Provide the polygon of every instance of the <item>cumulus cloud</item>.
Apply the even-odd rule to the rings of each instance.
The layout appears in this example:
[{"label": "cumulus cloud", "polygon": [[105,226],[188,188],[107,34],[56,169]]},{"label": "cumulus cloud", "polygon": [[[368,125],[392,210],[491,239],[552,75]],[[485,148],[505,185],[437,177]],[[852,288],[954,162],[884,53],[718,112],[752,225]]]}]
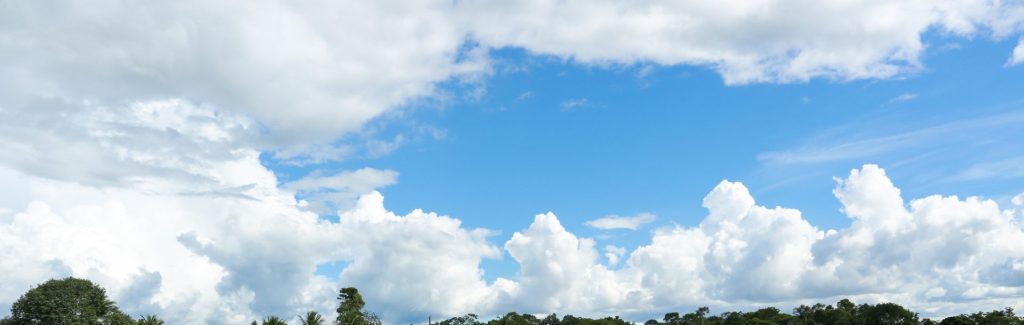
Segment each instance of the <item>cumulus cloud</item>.
[{"label": "cumulus cloud", "polygon": [[1007,63],[1007,66],[1014,66],[1024,62],[1024,37],[1018,43],[1018,45],[1014,48],[1010,58]]},{"label": "cumulus cloud", "polygon": [[844,80],[889,77],[921,70],[919,57],[928,47],[922,39],[922,33],[933,29],[949,35],[973,35],[989,29],[994,37],[1005,37],[1019,31],[1024,12],[1017,4],[998,2],[910,1],[897,3],[873,1],[834,2],[771,1],[767,2],[732,1],[704,2],[640,3],[609,0],[605,1],[520,1],[513,3],[494,1],[463,2],[462,11],[466,14],[471,35],[484,44],[525,48],[535,53],[548,54],[594,65],[643,63],[650,62],[662,65],[691,64],[711,67],[722,75],[726,83],[737,84],[756,82],[798,82],[820,77]]},{"label": "cumulus cloud", "polygon": [[330,143],[340,135],[359,130],[366,122],[421,99],[438,96],[437,84],[449,80],[479,82],[492,71],[489,50],[516,46],[534,54],[561,56],[582,64],[698,65],[715,69],[730,84],[758,82],[798,82],[820,77],[843,80],[890,77],[920,70],[919,56],[928,48],[920,36],[931,29],[956,36],[984,35],[999,39],[1018,33],[1024,19],[1024,7],[1015,2],[871,1],[805,3],[801,1],[755,2],[744,1],[651,3],[620,1],[521,1],[510,3],[490,1],[346,2],[191,2],[139,5],[105,0],[88,4],[31,1],[11,3],[0,15],[0,57],[6,64],[0,68],[0,105],[7,114],[32,115],[36,126],[55,126],[63,115],[78,121],[89,117],[75,113],[90,107],[105,107],[117,115],[126,102],[180,99],[252,119],[260,147],[287,152],[282,158],[338,159],[347,155],[345,147]]},{"label": "cumulus cloud", "polygon": [[994,306],[1020,306],[1019,297],[1024,294],[1024,282],[1019,271],[1023,253],[1024,231],[1010,210],[1001,210],[994,201],[975,197],[966,198],[931,196],[906,202],[882,169],[870,164],[839,180],[835,193],[852,222],[848,229],[822,230],[805,221],[798,210],[758,205],[742,183],[723,181],[703,200],[709,215],[695,227],[675,226],[656,230],[650,243],[630,252],[622,269],[610,270],[597,261],[593,241],[566,232],[552,214],[539,215],[527,231],[515,234],[505,247],[521,265],[521,297],[552,297],[545,301],[522,301],[522,306],[532,312],[570,311],[596,314],[612,310],[642,318],[653,316],[650,312],[708,304],[724,308],[750,307],[766,303],[786,305],[847,297],[862,301],[896,301],[937,316]]},{"label": "cumulus cloud", "polygon": [[452,79],[473,79],[490,71],[485,51],[465,46],[464,31],[451,20],[451,6],[444,1],[409,3],[331,3],[310,1],[301,3],[225,1],[214,4],[199,2],[135,5],[110,0],[85,5],[60,2],[12,2],[0,15],[0,56],[6,63],[0,72],[0,105],[8,112],[56,117],[60,110],[79,110],[84,103],[113,107],[125,102],[170,98],[186,98],[230,112],[253,117],[264,130],[266,146],[330,141],[341,134],[357,130],[367,121],[418,98],[435,95],[435,83]]},{"label": "cumulus cloud", "polygon": [[[8,190],[29,193],[16,200],[7,197],[0,217],[0,271],[7,275],[0,293],[0,305],[7,306],[31,285],[52,277],[71,275],[90,278],[107,287],[118,301],[135,311],[160,313],[177,323],[240,323],[265,314],[294,315],[309,308],[331,314],[334,292],[341,286],[360,286],[369,304],[391,322],[404,322],[430,315],[493,314],[509,310],[585,314],[619,313],[640,318],[669,309],[706,304],[723,308],[741,308],[762,303],[785,304],[850,296],[863,301],[895,300],[913,307],[931,306],[930,313],[944,314],[997,305],[1017,306],[1024,291],[1018,265],[1024,260],[1024,233],[1013,213],[986,199],[931,196],[906,202],[882,169],[869,164],[839,180],[835,193],[852,222],[848,229],[822,230],[805,221],[798,210],[758,205],[743,183],[723,181],[703,199],[709,213],[699,225],[656,229],[650,241],[630,252],[611,245],[599,250],[595,240],[578,236],[564,228],[553,213],[539,214],[527,229],[513,234],[502,246],[520,267],[517,277],[485,281],[481,260],[501,257],[501,250],[490,242],[492,231],[464,228],[458,219],[417,210],[401,216],[385,209],[382,195],[371,189],[381,182],[355,180],[390,180],[389,172],[371,169],[294,181],[293,189],[350,187],[370,190],[330,223],[305,210],[290,190],[260,163],[257,152],[250,150],[227,155],[197,155],[187,166],[206,166],[201,184],[236,190],[235,195],[179,192],[195,182],[158,179],[164,186],[148,188],[100,187],[41,177],[4,168],[0,174]],[[316,265],[341,261],[345,264],[338,277],[315,274]],[[120,146],[106,148],[121,153]]]},{"label": "cumulus cloud", "polygon": [[[137,178],[115,179],[97,183],[50,178],[5,167],[0,169],[4,195],[0,226],[0,271],[6,275],[0,293],[0,307],[5,313],[14,299],[31,286],[52,277],[74,276],[92,279],[105,287],[128,311],[160,314],[173,323],[242,324],[266,314],[288,316],[312,309],[331,315],[337,289],[343,285],[378,288],[366,292],[367,301],[388,310],[388,321],[404,321],[426,312],[455,314],[484,309],[509,289],[507,283],[483,283],[479,260],[499,257],[498,249],[486,241],[491,232],[463,228],[458,220],[419,211],[400,217],[384,210],[382,196],[373,189],[395,182],[396,172],[371,168],[322,176],[317,174],[283,185],[260,161],[258,151],[241,146],[225,154],[214,146],[236,122],[230,117],[212,114],[185,102],[136,103],[142,113],[109,118],[117,123],[131,125],[140,137],[99,133],[107,139],[91,146],[91,155],[115,166],[103,166],[99,171],[125,166],[155,169]],[[294,197],[296,192],[313,197],[326,190],[325,200],[353,199],[335,223],[325,221]],[[214,141],[209,150],[181,150],[179,156],[156,157],[162,148],[143,145],[148,134],[181,135],[177,145],[189,147],[194,142]],[[316,275],[318,264],[340,262],[349,265],[337,276]],[[176,121],[210,122],[209,126],[184,132]],[[154,114],[163,114],[158,123],[147,121]],[[402,283],[406,285],[387,287],[382,283]],[[445,284],[459,284],[439,291]],[[388,290],[403,290],[399,296]]]},{"label": "cumulus cloud", "polygon": [[634,216],[628,216],[610,215],[592,220],[586,221],[585,224],[591,227],[608,230],[611,229],[624,229],[635,230],[642,226],[642,225],[650,223],[656,220],[656,216],[649,213],[640,213]]}]

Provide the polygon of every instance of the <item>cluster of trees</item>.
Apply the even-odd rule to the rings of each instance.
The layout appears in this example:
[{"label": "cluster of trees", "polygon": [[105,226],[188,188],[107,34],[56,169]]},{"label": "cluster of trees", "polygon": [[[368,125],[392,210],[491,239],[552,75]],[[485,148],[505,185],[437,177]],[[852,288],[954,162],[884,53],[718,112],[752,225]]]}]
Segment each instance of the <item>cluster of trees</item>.
[{"label": "cluster of trees", "polygon": [[[643,325],[809,325],[813,324],[850,325],[1024,325],[1024,317],[1017,316],[1012,308],[947,317],[940,321],[929,319],[920,319],[917,314],[895,303],[867,304],[856,305],[846,298],[834,305],[817,304],[810,306],[802,305],[794,309],[792,314],[787,314],[774,307],[763,308],[752,312],[726,312],[712,316],[708,307],[701,307],[691,313],[682,314],[675,312],[666,313],[661,320],[647,320]],[[0,320],[0,325],[47,324],[163,325],[164,321],[154,315],[140,316],[134,319],[121,311],[107,296],[104,289],[84,279],[66,278],[58,280],[50,280],[26,292],[11,306],[11,315]],[[441,321],[437,325],[636,325],[617,316],[594,319],[566,315],[560,318],[555,313],[542,318],[533,315],[511,312],[486,322],[480,321],[477,315],[470,314]],[[378,315],[363,310],[365,302],[356,288],[349,287],[341,289],[338,296],[339,304],[337,310],[338,316],[330,323],[338,325],[381,325]],[[326,325],[328,319],[313,310],[299,317],[302,325]],[[268,316],[260,322],[254,320],[251,325],[283,325],[288,323],[276,316]]]},{"label": "cluster of trees", "polygon": [[[11,315],[0,320],[0,325],[57,324],[92,325],[96,324],[125,325],[165,325],[164,321],[155,315],[147,315],[134,319],[120,310],[116,304],[107,297],[105,289],[87,280],[68,277],[58,280],[52,279],[27,291],[11,306]],[[375,314],[363,310],[365,303],[357,288],[341,288],[338,298],[340,302],[337,309],[338,315],[332,324],[343,325],[381,325],[381,321]],[[326,325],[326,318],[313,310],[299,317],[302,325]],[[259,322],[253,320],[252,325],[287,325],[284,320],[276,316],[269,316]]]},{"label": "cluster of trees", "polygon": [[[856,305],[846,298],[834,305],[817,304],[810,306],[802,305],[794,309],[792,314],[787,314],[774,307],[763,308],[752,312],[725,312],[718,315],[711,315],[709,307],[701,307],[690,313],[682,314],[675,312],[666,313],[660,321],[652,319],[642,323],[646,325],[809,325],[813,324],[832,325],[895,325],[899,324],[918,325],[1024,325],[1024,317],[1017,317],[1012,308],[947,317],[940,321],[929,319],[920,319],[917,314],[895,303],[867,304]],[[509,313],[496,319],[486,322],[478,321],[476,315],[471,314],[442,321],[439,325],[622,325],[633,324],[616,316],[597,319],[583,318],[567,315],[559,319],[555,313],[542,318],[527,314]]]}]

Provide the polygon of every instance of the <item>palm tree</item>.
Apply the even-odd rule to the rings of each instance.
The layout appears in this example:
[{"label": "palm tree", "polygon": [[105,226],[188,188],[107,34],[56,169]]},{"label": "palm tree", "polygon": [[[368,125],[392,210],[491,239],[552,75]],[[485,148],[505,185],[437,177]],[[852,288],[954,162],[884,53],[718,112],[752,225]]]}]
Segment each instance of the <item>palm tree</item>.
[{"label": "palm tree", "polygon": [[287,323],[283,321],[283,320],[276,316],[269,316],[265,318],[264,318],[262,322],[262,325],[287,325]]},{"label": "palm tree", "polygon": [[135,322],[136,325],[164,325],[164,321],[158,318],[154,315],[148,315],[142,317]]},{"label": "palm tree", "polygon": [[314,311],[309,311],[304,317],[300,317],[301,324],[306,325],[323,325],[324,321],[323,317],[318,312]]}]

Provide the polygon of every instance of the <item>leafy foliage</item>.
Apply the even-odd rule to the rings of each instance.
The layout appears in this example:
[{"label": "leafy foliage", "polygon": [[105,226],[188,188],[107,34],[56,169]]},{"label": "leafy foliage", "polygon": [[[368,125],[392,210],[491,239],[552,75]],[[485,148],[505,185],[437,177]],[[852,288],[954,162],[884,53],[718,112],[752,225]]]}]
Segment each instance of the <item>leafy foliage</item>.
[{"label": "leafy foliage", "polygon": [[[1012,308],[952,316],[940,320],[922,319],[915,313],[895,303],[865,304],[858,305],[847,299],[842,299],[833,306],[819,303],[809,306],[803,305],[795,307],[790,315],[772,306],[748,312],[727,311],[714,316],[708,307],[700,307],[689,313],[670,312],[665,314],[661,321],[653,319],[646,321],[643,325],[806,325],[817,324],[840,325],[1024,325],[1024,317],[1017,316]],[[50,280],[28,291],[11,306],[11,316],[0,320],[0,325],[47,324],[163,325],[164,321],[153,315],[143,316],[135,320],[120,311],[114,302],[108,299],[104,289],[85,279],[67,278],[59,280]],[[560,318],[554,313],[541,318],[530,314],[511,312],[486,322],[481,321],[475,313],[443,320],[437,325],[625,325],[636,324],[615,316],[595,319],[566,315]],[[381,321],[376,314],[363,310],[365,303],[357,288],[347,286],[339,291],[336,325],[380,325]],[[302,325],[323,325],[327,320],[315,310],[298,317]],[[252,325],[278,325],[287,324],[284,320],[274,316],[268,316],[260,323],[253,320]]]},{"label": "leafy foliage", "polygon": [[31,289],[24,294],[12,305],[10,317],[0,320],[0,324],[4,325],[27,324],[104,324],[127,325],[163,325],[164,321],[153,315],[145,316],[135,320],[121,311],[113,301],[109,300],[104,289],[88,280],[70,277],[59,280],[52,279]]},{"label": "leafy foliage", "polygon": [[337,309],[338,315],[336,319],[336,324],[341,325],[377,325],[381,324],[379,317],[375,314],[368,312],[364,312],[362,309],[366,304],[356,288],[352,287],[347,287],[341,289],[337,298],[340,301]]},{"label": "leafy foliage", "polygon": [[314,311],[310,311],[300,318],[301,325],[323,325],[325,321],[323,317],[318,312]]}]

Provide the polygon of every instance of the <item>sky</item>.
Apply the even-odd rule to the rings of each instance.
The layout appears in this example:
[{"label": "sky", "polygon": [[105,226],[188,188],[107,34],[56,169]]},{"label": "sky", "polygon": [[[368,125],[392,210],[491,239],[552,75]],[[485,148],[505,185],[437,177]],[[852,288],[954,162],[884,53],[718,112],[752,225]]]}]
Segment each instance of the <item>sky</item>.
[{"label": "sky", "polygon": [[288,318],[313,309],[332,316],[338,288],[355,285],[386,324],[409,323],[473,313],[487,317],[511,311],[621,317],[640,321],[708,305],[713,313],[851,299],[857,302],[896,302],[930,317],[1024,305],[1024,4],[1016,1],[697,1],[643,2],[617,1],[184,1],[140,4],[101,0],[85,3],[58,1],[0,1],[0,202],[0,316],[27,289],[50,278],[73,276],[96,281],[128,314],[158,314],[173,324],[238,324],[272,314]]}]

